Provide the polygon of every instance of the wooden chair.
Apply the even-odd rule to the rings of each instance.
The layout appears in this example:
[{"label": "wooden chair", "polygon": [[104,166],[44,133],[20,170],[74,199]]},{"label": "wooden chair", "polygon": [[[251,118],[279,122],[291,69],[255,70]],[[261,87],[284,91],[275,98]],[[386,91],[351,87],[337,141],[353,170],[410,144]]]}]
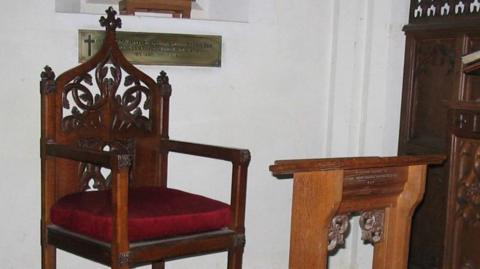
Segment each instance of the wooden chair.
[{"label": "wooden chair", "polygon": [[279,178],[294,176],[290,255],[289,269],[327,268],[328,252],[343,244],[349,225],[349,217],[352,212],[361,212],[360,223],[362,231],[362,239],[374,245],[373,269],[407,269],[411,219],[415,208],[422,199],[425,185],[426,168],[428,164],[438,164],[444,162],[445,156],[438,155],[428,156],[374,157],[291,160],[276,161],[270,168],[273,174]]},{"label": "wooden chair", "polygon": [[[42,212],[41,227],[42,269],[56,269],[56,247],[115,269],[123,269],[149,264],[155,269],[164,268],[164,261],[183,257],[228,251],[228,269],[241,269],[245,240],[244,227],[247,169],[250,158],[249,151],[170,140],[168,136],[169,98],[171,94],[171,87],[166,73],[162,71],[156,82],[129,63],[122,54],[116,42],[115,32],[121,25],[121,20],[115,17],[116,12],[109,7],[106,17],[101,17],[100,22],[106,29],[106,36],[102,47],[98,53],[87,62],[62,74],[55,79],[55,73],[47,66],[41,76],[41,136]],[[167,165],[169,152],[174,152],[228,161],[232,163],[231,204],[227,204],[202,196],[167,188]]]}]

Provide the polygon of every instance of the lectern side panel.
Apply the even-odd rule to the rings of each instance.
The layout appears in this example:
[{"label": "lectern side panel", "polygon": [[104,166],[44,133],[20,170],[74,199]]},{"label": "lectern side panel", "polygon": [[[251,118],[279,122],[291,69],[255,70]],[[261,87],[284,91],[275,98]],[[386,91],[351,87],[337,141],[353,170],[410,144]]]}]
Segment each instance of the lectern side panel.
[{"label": "lectern side panel", "polygon": [[292,214],[291,239],[289,269],[299,269],[314,268],[323,269],[327,267],[328,245],[328,233],[331,221],[336,213],[342,198],[343,174],[343,170],[335,170],[331,171],[296,173],[294,178]]},{"label": "lectern side panel", "polygon": [[375,245],[374,260],[374,269],[403,269],[407,268],[411,223],[412,216],[415,209],[423,197],[425,188],[426,165],[418,165],[408,167],[408,174],[404,189],[398,197],[396,202],[393,206],[386,209],[384,228],[384,239]]}]

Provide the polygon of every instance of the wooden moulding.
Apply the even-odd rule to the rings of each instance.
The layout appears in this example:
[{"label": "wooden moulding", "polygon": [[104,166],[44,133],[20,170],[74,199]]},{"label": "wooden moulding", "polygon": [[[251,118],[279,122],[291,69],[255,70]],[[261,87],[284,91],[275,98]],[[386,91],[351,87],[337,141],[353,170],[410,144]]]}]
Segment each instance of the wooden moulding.
[{"label": "wooden moulding", "polygon": [[322,171],[343,169],[341,170],[362,169],[378,168],[400,166],[408,166],[427,163],[430,164],[442,164],[446,157],[442,155],[423,155],[421,156],[410,156],[388,157],[364,157],[342,158],[314,159],[282,160],[277,160],[274,164],[269,167],[274,176],[288,176],[300,172]]},{"label": "wooden moulding", "polygon": [[[129,252],[129,265],[134,266],[148,264],[160,260],[171,260],[187,256],[192,256],[202,254],[221,252],[230,246],[236,244],[242,244],[242,238],[238,238],[234,231],[227,229],[199,234],[150,241],[130,243]],[[64,229],[55,225],[49,225],[48,230],[49,236],[48,240],[50,244],[54,244],[58,248],[83,257],[96,262],[109,266],[111,259],[111,244],[93,239]]]}]

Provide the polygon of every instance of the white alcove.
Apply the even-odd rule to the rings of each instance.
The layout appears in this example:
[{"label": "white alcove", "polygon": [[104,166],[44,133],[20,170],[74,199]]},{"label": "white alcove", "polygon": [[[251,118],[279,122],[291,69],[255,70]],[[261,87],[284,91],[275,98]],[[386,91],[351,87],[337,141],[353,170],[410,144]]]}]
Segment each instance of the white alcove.
[{"label": "white alcove", "polygon": [[[192,0],[191,20],[192,19],[224,21],[248,22],[248,10],[249,0]],[[96,14],[104,14],[105,10],[110,6],[114,7],[117,10],[119,10],[119,4],[120,0],[55,0],[55,11],[61,13],[73,13]],[[137,12],[136,16],[172,17],[170,14],[146,12]]]}]

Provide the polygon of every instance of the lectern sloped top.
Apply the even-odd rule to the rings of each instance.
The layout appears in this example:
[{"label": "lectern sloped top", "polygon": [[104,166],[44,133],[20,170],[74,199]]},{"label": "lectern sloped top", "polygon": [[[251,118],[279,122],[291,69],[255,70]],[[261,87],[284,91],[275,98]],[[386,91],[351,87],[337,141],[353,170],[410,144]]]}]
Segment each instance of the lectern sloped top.
[{"label": "lectern sloped top", "polygon": [[439,164],[444,162],[446,158],[444,155],[423,155],[419,156],[408,156],[386,157],[355,157],[335,158],[311,159],[276,160],[269,168],[274,176],[280,176],[291,175],[298,172],[327,171],[330,170],[340,170],[363,169],[375,168],[392,167],[417,165],[428,164]]}]

